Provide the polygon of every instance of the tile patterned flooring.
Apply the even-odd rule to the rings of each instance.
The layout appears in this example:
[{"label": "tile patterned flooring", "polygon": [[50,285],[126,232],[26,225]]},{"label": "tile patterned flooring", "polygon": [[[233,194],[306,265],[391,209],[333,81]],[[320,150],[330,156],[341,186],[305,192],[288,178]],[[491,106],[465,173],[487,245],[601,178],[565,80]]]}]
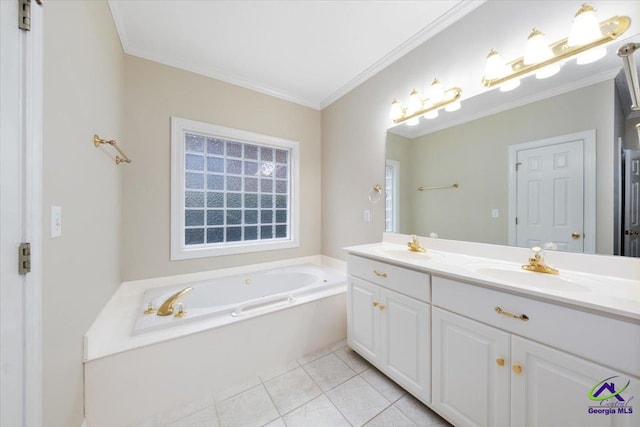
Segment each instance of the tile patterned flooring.
[{"label": "tile patterned flooring", "polygon": [[209,395],[130,427],[361,427],[450,427],[452,426],[401,388],[346,346],[346,339],[327,348],[275,369],[221,393]]}]

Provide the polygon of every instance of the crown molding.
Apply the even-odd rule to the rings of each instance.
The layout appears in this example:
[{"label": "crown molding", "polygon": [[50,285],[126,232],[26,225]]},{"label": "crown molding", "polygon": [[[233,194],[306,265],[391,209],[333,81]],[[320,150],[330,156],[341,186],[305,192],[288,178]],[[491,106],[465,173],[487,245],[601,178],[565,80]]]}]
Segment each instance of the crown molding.
[{"label": "crown molding", "polygon": [[350,81],[335,91],[320,103],[321,110],[325,108],[381,71],[402,57],[454,23],[486,2],[488,0],[473,0],[471,1],[461,1],[437,19],[399,46],[383,57]]}]

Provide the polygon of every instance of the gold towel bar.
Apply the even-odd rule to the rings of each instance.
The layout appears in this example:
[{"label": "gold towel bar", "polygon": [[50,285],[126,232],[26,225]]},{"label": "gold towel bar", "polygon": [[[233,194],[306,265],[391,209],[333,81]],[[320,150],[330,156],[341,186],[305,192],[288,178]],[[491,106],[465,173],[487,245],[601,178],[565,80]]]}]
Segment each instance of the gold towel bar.
[{"label": "gold towel bar", "polygon": [[455,184],[448,186],[439,186],[427,187],[421,186],[417,188],[419,192],[420,191],[430,190],[443,189],[448,189],[452,188],[455,189],[459,188],[459,184],[455,183]]},{"label": "gold towel bar", "polygon": [[95,133],[93,142],[95,147],[98,147],[103,144],[107,144],[112,146],[119,154],[118,156],[116,153],[115,160],[116,164],[119,164],[123,162],[131,163],[131,159],[129,159],[126,155],[117,145],[116,140],[108,140],[102,139]]}]

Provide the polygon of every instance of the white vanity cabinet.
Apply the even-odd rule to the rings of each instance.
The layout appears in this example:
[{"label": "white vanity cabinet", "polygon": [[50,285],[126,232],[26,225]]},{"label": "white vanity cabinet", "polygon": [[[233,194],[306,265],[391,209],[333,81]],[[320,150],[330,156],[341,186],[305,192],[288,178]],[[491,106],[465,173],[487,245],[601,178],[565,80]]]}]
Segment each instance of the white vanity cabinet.
[{"label": "white vanity cabinet", "polygon": [[407,390],[426,403],[430,402],[431,381],[430,368],[430,309],[429,302],[430,288],[429,275],[423,273],[360,257],[350,256],[348,263],[349,276],[348,285],[348,340],[350,347],[384,372]]},{"label": "white vanity cabinet", "polygon": [[[640,325],[447,279],[432,277],[433,361],[433,407],[454,422],[455,426],[516,427],[539,427],[558,426],[567,427],[640,426],[640,419],[634,396],[640,397],[640,381],[637,377],[640,367]],[[617,376],[617,384],[630,384],[620,396],[624,402],[614,398],[607,401],[621,406],[614,408],[615,414],[590,413],[588,408],[607,409],[600,402],[588,399],[593,386]],[[601,396],[611,394],[606,388]]]}]

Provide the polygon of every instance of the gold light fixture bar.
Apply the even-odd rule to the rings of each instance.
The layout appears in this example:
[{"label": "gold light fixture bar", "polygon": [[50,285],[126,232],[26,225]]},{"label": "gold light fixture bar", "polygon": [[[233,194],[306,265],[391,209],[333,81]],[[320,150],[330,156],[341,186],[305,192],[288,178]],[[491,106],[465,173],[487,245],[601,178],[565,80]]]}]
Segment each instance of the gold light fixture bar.
[{"label": "gold light fixture bar", "polygon": [[131,159],[128,158],[126,154],[122,151],[120,147],[118,147],[115,140],[106,140],[101,138],[95,133],[93,142],[95,147],[99,147],[100,145],[105,144],[112,146],[120,154],[115,156],[115,164],[119,164],[123,162],[127,163],[131,163]]},{"label": "gold light fixture bar", "polygon": [[593,48],[603,45],[616,39],[628,29],[631,21],[629,17],[625,16],[615,16],[600,23],[600,28],[603,34],[602,37],[590,43],[578,46],[569,47],[568,42],[568,37],[554,43],[549,46],[553,52],[554,56],[547,60],[539,63],[528,65],[524,65],[524,57],[519,58],[507,64],[507,68],[513,71],[502,77],[490,80],[483,77],[482,82],[485,87],[493,87],[506,82],[512,79],[522,77],[540,69],[561,61],[569,59]]},{"label": "gold light fixture bar", "polygon": [[407,114],[408,108],[402,108],[402,117],[392,120],[396,124],[401,124],[413,118],[423,115],[428,112],[436,110],[458,101],[461,96],[462,90],[458,87],[452,87],[452,88],[445,90],[445,97],[443,101],[433,104],[430,103],[428,98],[421,100],[421,108],[411,114]]}]

